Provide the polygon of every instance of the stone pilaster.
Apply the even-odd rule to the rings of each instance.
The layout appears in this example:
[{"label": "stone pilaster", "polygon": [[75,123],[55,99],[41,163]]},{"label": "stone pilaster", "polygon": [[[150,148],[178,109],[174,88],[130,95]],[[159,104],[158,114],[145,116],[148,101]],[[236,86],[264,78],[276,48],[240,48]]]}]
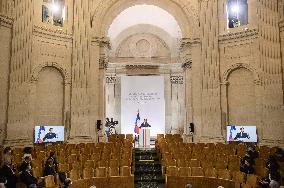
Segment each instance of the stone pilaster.
[{"label": "stone pilaster", "polygon": [[219,26],[218,9],[218,0],[201,0],[200,3],[200,28],[201,50],[201,67],[200,71],[201,77],[201,95],[202,99],[201,104],[201,137],[201,141],[219,141],[223,140],[221,128],[221,117],[220,94],[220,79],[219,77],[220,73],[219,44],[218,40],[219,30]]}]

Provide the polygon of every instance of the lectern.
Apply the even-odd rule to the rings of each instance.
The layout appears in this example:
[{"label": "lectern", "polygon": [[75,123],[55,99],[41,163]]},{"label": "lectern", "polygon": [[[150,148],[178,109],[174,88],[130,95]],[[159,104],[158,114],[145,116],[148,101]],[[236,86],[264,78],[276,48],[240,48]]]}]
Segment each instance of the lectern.
[{"label": "lectern", "polygon": [[141,127],[139,134],[139,146],[142,147],[150,147],[150,128],[148,127]]}]

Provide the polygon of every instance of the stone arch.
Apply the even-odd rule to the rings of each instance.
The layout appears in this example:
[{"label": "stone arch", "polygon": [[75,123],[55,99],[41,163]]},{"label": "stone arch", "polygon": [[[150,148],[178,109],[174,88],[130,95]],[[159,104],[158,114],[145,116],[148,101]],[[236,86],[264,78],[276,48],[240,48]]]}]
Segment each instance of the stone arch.
[{"label": "stone arch", "polygon": [[251,72],[252,72],[254,78],[254,82],[256,85],[260,85],[261,83],[261,81],[259,75],[256,70],[257,69],[255,69],[249,65],[248,64],[240,63],[236,63],[238,64],[234,64],[229,67],[223,74],[222,79],[222,83],[227,83],[228,81],[228,79],[231,73],[236,70],[242,68],[244,68],[250,71]]},{"label": "stone arch", "polygon": [[39,77],[39,73],[45,68],[47,67],[51,67],[57,69],[62,75],[64,79],[64,84],[67,85],[65,84],[70,84],[71,82],[71,76],[69,74],[66,69],[59,64],[55,62],[44,62],[46,63],[42,63],[38,65],[34,68],[32,72],[31,81],[38,81]]},{"label": "stone arch", "polygon": [[153,25],[145,24],[138,24],[138,25],[130,27],[122,31],[115,39],[111,44],[112,46],[111,53],[113,53],[113,55],[120,46],[123,41],[132,36],[138,34],[143,33],[147,33],[152,34],[158,37],[172,52],[178,53],[177,51],[173,46],[177,48],[178,48],[178,42],[171,37],[166,31],[160,28]]},{"label": "stone arch", "polygon": [[65,93],[64,78],[60,70],[53,66],[46,66],[39,72],[38,79],[34,84],[35,94],[34,102],[35,110],[35,120],[34,118],[36,124],[53,125],[60,125],[64,124],[64,119]]},{"label": "stone arch", "polygon": [[145,4],[157,6],[165,10],[175,17],[181,29],[183,38],[197,38],[198,18],[198,1],[196,0],[186,4],[181,4],[181,2],[176,0],[160,0],[156,1],[148,0],[115,0],[111,2],[104,2],[110,4],[104,4],[102,1],[100,5],[101,10],[95,9],[92,15],[91,22],[94,23],[100,23],[100,25],[96,25],[94,28],[95,33],[100,37],[107,36],[107,31],[115,17],[116,17],[124,10],[132,6],[136,5]]}]

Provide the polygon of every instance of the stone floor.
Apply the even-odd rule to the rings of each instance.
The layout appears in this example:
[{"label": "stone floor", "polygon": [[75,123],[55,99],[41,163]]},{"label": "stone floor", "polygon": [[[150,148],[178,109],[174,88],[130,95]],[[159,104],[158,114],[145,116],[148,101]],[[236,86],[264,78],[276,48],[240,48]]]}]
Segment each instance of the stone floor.
[{"label": "stone floor", "polygon": [[140,148],[136,148],[135,151],[135,157],[134,155],[135,161],[135,170],[134,174],[135,188],[164,188],[165,180],[164,176],[162,174],[161,165],[155,149],[153,148],[144,149]]}]

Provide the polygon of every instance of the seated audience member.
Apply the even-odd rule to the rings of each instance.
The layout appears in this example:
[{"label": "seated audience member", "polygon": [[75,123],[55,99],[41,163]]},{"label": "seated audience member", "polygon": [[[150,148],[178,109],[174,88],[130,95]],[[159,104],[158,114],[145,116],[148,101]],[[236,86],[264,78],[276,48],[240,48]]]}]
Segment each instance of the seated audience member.
[{"label": "seated audience member", "polygon": [[58,164],[57,159],[55,155],[55,152],[50,152],[50,154],[47,160],[48,161],[50,159],[54,160],[53,161],[54,168],[57,173],[58,171]]},{"label": "seated audience member", "polygon": [[279,167],[279,163],[278,165],[276,158],[272,155],[270,155],[267,160],[266,164],[266,168],[270,171],[278,171]]},{"label": "seated audience member", "polygon": [[281,177],[279,172],[277,171],[272,171],[268,170],[268,176],[262,179],[259,183],[261,188],[278,188],[280,187],[280,183],[279,182]]},{"label": "seated audience member", "polygon": [[30,157],[30,160],[32,160],[32,148],[30,147],[25,147],[23,151],[24,151],[23,160],[25,160],[25,157],[28,156]]},{"label": "seated audience member", "polygon": [[69,188],[71,186],[72,182],[70,178],[67,178],[66,173],[62,172],[60,172],[58,173],[59,179],[64,185],[64,188]]},{"label": "seated audience member", "polygon": [[246,173],[246,174],[250,174],[254,173],[254,169],[252,165],[253,165],[251,160],[250,157],[243,157],[245,158],[241,159],[241,162],[240,171]]},{"label": "seated audience member", "polygon": [[31,157],[30,156],[26,156],[25,155],[24,160],[19,167],[19,171],[23,171],[26,169],[23,169],[27,166],[25,165],[31,165]]},{"label": "seated audience member", "polygon": [[187,188],[192,188],[192,185],[190,184],[188,184],[184,187]]},{"label": "seated audience member", "polygon": [[284,162],[284,153],[283,149],[279,148],[278,147],[275,153],[275,157],[278,162]]},{"label": "seated audience member", "polygon": [[17,178],[15,172],[15,171],[12,166],[12,164],[8,162],[10,160],[6,160],[4,163],[3,167],[1,169],[1,175],[6,178],[7,181],[6,186],[8,188],[16,188],[16,184]]},{"label": "seated audience member", "polygon": [[254,159],[258,158],[259,155],[254,146],[249,146],[247,150],[247,152],[250,156],[252,160],[256,160]]},{"label": "seated audience member", "polygon": [[8,164],[12,164],[13,160],[12,159],[12,149],[10,147],[6,147],[4,150],[3,158],[2,161],[3,159],[3,164],[6,164],[4,163]]},{"label": "seated audience member", "polygon": [[27,164],[25,164],[23,172],[20,175],[20,177],[22,181],[27,187],[34,186],[36,185],[37,187],[41,187],[42,181],[37,179],[37,178],[32,175],[31,170],[31,166]]},{"label": "seated audience member", "polygon": [[44,171],[43,172],[43,176],[54,175],[56,174],[56,172],[54,168],[53,161],[52,159],[48,159],[45,165]]},{"label": "seated audience member", "polygon": [[5,177],[1,175],[0,176],[0,188],[5,188],[5,184],[7,184],[7,181]]}]

